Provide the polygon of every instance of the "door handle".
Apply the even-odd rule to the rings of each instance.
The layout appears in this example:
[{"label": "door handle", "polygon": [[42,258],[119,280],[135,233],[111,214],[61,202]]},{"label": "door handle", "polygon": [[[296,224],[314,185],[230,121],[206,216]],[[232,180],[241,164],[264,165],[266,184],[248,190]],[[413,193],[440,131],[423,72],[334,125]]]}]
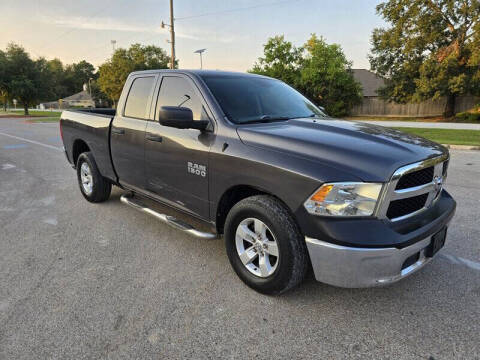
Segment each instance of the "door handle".
[{"label": "door handle", "polygon": [[160,136],[151,134],[147,134],[146,137],[146,139],[150,141],[161,142],[163,141],[163,138]]},{"label": "door handle", "polygon": [[112,128],[111,132],[118,135],[123,135],[125,134],[125,130],[120,128]]}]

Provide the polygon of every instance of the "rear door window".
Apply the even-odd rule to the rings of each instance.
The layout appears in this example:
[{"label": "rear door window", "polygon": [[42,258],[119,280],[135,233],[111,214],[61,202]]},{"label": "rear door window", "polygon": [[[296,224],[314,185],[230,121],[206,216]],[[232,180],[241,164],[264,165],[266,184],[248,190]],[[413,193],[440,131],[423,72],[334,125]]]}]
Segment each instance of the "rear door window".
[{"label": "rear door window", "polygon": [[149,98],[155,83],[155,77],[140,77],[135,79],[132,84],[125,105],[124,116],[129,117],[143,119],[147,119],[149,115],[149,109],[147,109],[149,102]]}]

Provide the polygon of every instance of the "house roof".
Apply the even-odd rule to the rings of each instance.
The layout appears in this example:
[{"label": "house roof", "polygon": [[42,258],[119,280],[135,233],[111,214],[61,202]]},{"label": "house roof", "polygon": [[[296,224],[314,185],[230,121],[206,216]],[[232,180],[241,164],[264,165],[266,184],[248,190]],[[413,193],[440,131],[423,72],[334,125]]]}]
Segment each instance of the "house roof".
[{"label": "house roof", "polygon": [[371,71],[364,69],[352,69],[354,78],[361,84],[363,92],[363,96],[378,96],[377,90],[385,85],[385,81],[382,77],[377,75]]},{"label": "house roof", "polygon": [[88,91],[85,91],[85,90],[80,92],[64,98],[61,100],[66,101],[87,101],[91,101],[93,100]]}]

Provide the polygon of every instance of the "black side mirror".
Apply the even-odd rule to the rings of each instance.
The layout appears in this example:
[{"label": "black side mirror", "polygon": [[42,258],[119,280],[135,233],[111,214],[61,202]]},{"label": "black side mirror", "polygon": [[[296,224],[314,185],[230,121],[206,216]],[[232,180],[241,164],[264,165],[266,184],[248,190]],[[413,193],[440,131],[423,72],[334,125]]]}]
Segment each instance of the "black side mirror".
[{"label": "black side mirror", "polygon": [[161,106],[159,113],[159,121],[161,125],[181,129],[192,129],[205,130],[210,122],[203,120],[193,121],[193,114],[190,108],[173,106]]}]

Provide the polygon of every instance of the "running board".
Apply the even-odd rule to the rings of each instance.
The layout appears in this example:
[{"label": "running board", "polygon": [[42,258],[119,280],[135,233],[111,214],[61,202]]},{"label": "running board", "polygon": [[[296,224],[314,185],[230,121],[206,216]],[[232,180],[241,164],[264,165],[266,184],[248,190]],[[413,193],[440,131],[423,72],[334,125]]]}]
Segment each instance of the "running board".
[{"label": "running board", "polygon": [[150,215],[172,227],[195,237],[205,239],[213,239],[217,238],[217,235],[213,233],[203,232],[196,229],[190,225],[182,221],[175,218],[175,217],[160,213],[148,207],[135,198],[132,194],[121,195],[120,199],[122,203],[129,205],[135,208],[140,211]]}]

